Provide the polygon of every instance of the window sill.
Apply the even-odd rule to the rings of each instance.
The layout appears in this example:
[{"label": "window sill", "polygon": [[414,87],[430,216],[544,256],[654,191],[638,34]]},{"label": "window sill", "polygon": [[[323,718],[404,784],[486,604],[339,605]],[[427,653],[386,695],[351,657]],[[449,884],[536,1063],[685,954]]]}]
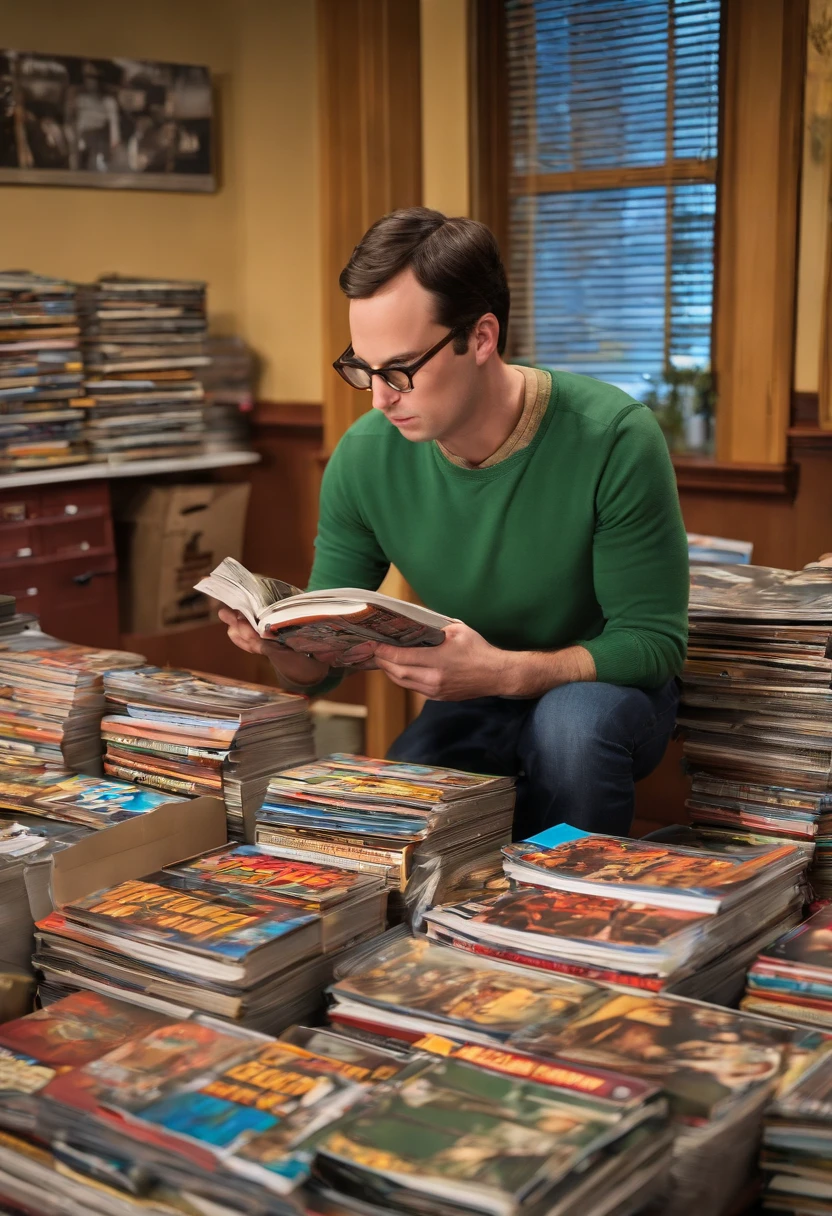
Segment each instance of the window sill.
[{"label": "window sill", "polygon": [[793,498],[797,487],[797,467],[793,464],[774,465],[722,463],[705,458],[697,457],[672,456],[679,492],[701,492],[702,493]]}]

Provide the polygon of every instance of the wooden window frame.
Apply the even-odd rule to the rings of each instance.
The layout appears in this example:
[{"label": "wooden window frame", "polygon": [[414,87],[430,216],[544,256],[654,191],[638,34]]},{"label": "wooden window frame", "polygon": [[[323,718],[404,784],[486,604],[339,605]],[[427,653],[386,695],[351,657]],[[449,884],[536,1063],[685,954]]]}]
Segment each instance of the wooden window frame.
[{"label": "wooden window frame", "polygon": [[[695,180],[717,181],[714,312],[712,363],[718,396],[715,464],[786,467],[794,359],[799,187],[808,0],[722,0],[719,161],[677,163],[671,174],[668,166],[539,175],[523,182],[540,190],[594,188]],[[469,0],[471,32],[471,215],[491,225],[506,251],[510,200],[507,66],[504,0]]]}]

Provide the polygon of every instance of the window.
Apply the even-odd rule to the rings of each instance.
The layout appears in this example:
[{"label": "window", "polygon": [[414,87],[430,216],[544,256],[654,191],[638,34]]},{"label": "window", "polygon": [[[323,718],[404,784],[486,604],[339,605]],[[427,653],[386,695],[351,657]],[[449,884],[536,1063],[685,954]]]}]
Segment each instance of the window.
[{"label": "window", "polygon": [[510,188],[509,267],[512,289],[512,355],[517,361],[547,365],[607,380],[654,407],[673,449],[709,451],[713,432],[710,375],[715,226],[720,20],[720,0],[506,0],[509,95]]}]

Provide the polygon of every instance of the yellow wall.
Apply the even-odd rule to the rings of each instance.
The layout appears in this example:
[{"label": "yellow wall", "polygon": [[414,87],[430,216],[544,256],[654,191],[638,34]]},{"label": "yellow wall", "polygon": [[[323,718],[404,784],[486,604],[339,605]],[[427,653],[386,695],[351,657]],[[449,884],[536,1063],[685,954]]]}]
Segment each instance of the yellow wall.
[{"label": "yellow wall", "polygon": [[260,391],[264,398],[318,401],[321,395],[316,51],[313,0],[114,0],[0,0],[0,44],[12,48],[106,57],[124,56],[206,64],[214,73],[219,106],[219,190],[210,195],[140,191],[52,187],[0,186],[0,266],[23,268],[85,281],[107,271],[205,279],[209,285],[209,306],[215,330],[241,333],[256,348],[265,369]]},{"label": "yellow wall", "polygon": [[470,214],[469,155],[469,106],[468,11],[467,0],[421,0],[423,195],[423,204],[453,216]]}]

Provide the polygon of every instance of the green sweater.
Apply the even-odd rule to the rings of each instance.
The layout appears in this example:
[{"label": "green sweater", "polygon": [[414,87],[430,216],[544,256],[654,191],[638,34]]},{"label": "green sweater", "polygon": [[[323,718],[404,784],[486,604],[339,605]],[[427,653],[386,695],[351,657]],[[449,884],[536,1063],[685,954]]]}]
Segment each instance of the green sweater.
[{"label": "green sweater", "polygon": [[593,655],[599,681],[648,688],[658,687],[682,670],[686,646],[689,578],[686,537],[671,463],[662,433],[651,411],[612,386],[584,376],[555,371],[548,406],[530,445],[488,468],[463,468],[449,461],[434,442],[409,442],[377,410],[366,413],[342,437],[328,464],[322,484],[316,552],[309,590],[339,587],[377,588],[393,562],[426,606],[466,623],[500,649],[552,650],[579,643]]}]

